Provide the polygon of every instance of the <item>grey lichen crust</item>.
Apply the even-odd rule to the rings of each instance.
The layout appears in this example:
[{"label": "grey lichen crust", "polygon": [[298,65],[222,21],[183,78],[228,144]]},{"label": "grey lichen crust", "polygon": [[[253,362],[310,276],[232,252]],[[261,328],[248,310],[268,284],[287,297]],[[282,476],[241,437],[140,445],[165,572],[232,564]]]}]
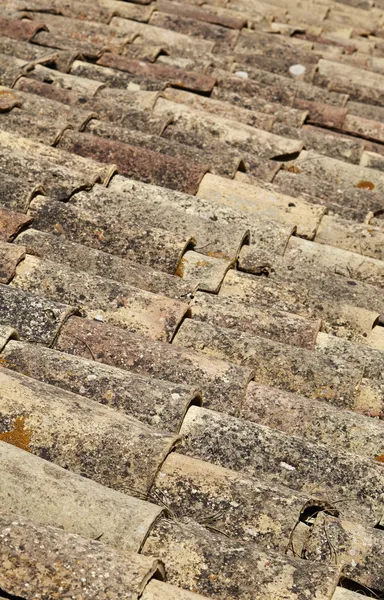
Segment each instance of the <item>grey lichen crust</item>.
[{"label": "grey lichen crust", "polygon": [[268,551],[273,549],[284,553],[290,544],[291,536],[305,510],[312,506],[318,510],[327,508],[331,511],[332,507],[323,501],[306,493],[295,491],[281,484],[272,484],[270,480],[261,476],[252,476],[174,452],[167,457],[157,475],[152,491],[162,499],[175,518],[181,519],[188,517],[205,526],[210,530],[240,541],[254,543],[261,549]]},{"label": "grey lichen crust", "polygon": [[295,435],[316,443],[329,444],[330,447],[374,459],[384,453],[384,423],[380,420],[358,414],[349,410],[338,409],[325,402],[307,398],[278,389],[253,382],[249,383],[247,390],[246,400],[242,408],[240,416],[245,419],[259,423],[278,430],[283,431],[289,435]]},{"label": "grey lichen crust", "polygon": [[165,272],[148,267],[139,262],[129,261],[118,256],[78,243],[69,241],[65,236],[52,233],[48,233],[30,228],[18,236],[15,243],[26,246],[29,254],[54,262],[68,265],[71,269],[110,279],[174,299],[185,301],[194,290],[194,286],[176,276],[172,276]]}]

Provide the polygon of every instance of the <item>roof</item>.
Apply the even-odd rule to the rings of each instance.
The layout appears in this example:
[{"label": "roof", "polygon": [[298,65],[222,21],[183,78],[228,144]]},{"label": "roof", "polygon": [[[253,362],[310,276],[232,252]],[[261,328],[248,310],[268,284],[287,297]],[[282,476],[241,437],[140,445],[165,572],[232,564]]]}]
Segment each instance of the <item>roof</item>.
[{"label": "roof", "polygon": [[384,597],[384,2],[380,0],[84,0],[3,0],[0,15],[0,599],[151,600],[353,600]]}]

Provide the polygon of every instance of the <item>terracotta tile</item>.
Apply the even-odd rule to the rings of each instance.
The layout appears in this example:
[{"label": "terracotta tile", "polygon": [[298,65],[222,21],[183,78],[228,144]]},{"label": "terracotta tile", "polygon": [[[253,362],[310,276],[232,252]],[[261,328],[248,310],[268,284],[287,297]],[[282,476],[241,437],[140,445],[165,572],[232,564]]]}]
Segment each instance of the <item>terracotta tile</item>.
[{"label": "terracotta tile", "polygon": [[1,16],[0,19],[0,34],[5,35],[12,38],[21,40],[30,41],[33,37],[38,31],[46,29],[46,26],[44,20],[40,21],[26,20],[17,20],[11,19]]},{"label": "terracotta tile", "polygon": [[215,84],[215,80],[213,77],[180,71],[164,65],[147,63],[142,61],[138,61],[110,53],[104,53],[102,57],[98,60],[98,64],[135,74],[142,75],[149,78],[164,80],[175,86],[191,90],[202,92],[210,92]]},{"label": "terracotta tile", "polygon": [[122,175],[148,183],[160,185],[194,195],[202,178],[208,167],[197,165],[191,165],[181,159],[176,158],[119,142],[84,133],[71,133],[67,131],[60,139],[59,147],[84,157],[91,158],[104,163],[115,164]]}]

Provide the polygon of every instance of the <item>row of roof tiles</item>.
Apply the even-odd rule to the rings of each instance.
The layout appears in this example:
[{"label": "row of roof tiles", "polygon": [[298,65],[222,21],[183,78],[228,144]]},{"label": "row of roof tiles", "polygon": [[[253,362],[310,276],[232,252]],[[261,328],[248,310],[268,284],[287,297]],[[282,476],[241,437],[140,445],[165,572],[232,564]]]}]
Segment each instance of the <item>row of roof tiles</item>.
[{"label": "row of roof tiles", "polygon": [[[0,451],[3,476],[0,591],[26,598],[38,595],[109,598],[195,598],[193,591],[211,597],[353,599],[356,591],[376,597],[383,592],[383,485],[383,340],[382,111],[381,76],[383,12],[370,1],[312,3],[310,12],[299,2],[220,1],[204,4],[168,2],[138,4],[109,0],[93,3],[10,0],[2,6],[0,48],[1,237],[0,256]],[[164,577],[177,588],[155,580]]]}]

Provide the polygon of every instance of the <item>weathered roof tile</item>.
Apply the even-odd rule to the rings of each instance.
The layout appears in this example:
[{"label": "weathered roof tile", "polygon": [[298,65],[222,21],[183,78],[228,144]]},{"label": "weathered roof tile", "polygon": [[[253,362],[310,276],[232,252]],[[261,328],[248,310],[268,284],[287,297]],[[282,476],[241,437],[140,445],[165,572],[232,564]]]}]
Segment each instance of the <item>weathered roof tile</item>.
[{"label": "weathered roof tile", "polygon": [[[100,44],[109,49],[115,48],[118,51],[123,44],[134,39],[132,33],[122,31],[110,25],[93,21],[87,21],[45,12],[44,15],[44,22],[51,33],[64,34],[70,39],[77,41],[86,41],[96,45]],[[30,17],[40,18],[40,13],[34,12],[29,12]]]},{"label": "weathered roof tile", "polygon": [[78,207],[39,196],[30,204],[30,214],[34,220],[34,227],[39,230],[64,236],[70,240],[110,254],[137,261],[169,273],[174,274],[184,251],[191,241],[191,238],[184,235],[174,234],[163,229],[148,226],[142,227],[137,226],[128,228],[118,217],[111,219],[97,213],[84,210]]},{"label": "weathered roof tile", "polygon": [[[76,60],[72,62],[70,72],[73,77],[79,77],[88,80],[98,80],[103,87],[107,86],[113,89],[120,89],[125,90],[132,86],[144,90],[161,92],[165,87],[167,82],[159,78],[145,74],[132,73],[127,70],[117,69],[81,60]],[[126,63],[130,60],[125,57],[118,57],[117,62],[121,58],[121,62]]]},{"label": "weathered roof tile", "polygon": [[[0,454],[3,458],[3,508],[13,519],[3,527],[23,549],[24,569],[5,544],[0,596],[72,595],[154,600],[198,600],[217,599],[276,600],[358,600],[358,592],[382,597],[383,591],[383,496],[384,341],[383,274],[384,148],[383,144],[384,0],[316,0],[309,8],[303,0],[132,0],[66,0],[4,0],[0,13],[0,282]],[[86,573],[109,564],[111,588],[78,580],[71,566],[86,555]],[[45,577],[50,543],[59,548],[64,568]],[[132,549],[164,558],[168,584],[147,579],[165,574],[157,559],[143,566]],[[98,537],[115,550],[90,543]],[[29,547],[36,535],[43,550]],[[56,583],[56,575],[65,579],[65,592]],[[20,524],[20,513],[35,522]],[[51,524],[65,529],[52,535]]]},{"label": "weathered roof tile", "polygon": [[45,20],[43,19],[40,21],[10,19],[0,15],[0,34],[16,39],[28,41],[32,39],[36,32],[46,29]]},{"label": "weathered roof tile", "polygon": [[195,73],[178,70],[168,66],[155,63],[149,63],[137,60],[131,59],[111,53],[105,53],[97,60],[97,64],[146,77],[166,81],[172,85],[190,90],[202,92],[210,92],[215,84],[215,79],[207,75],[202,75]]},{"label": "weathered roof tile", "polygon": [[31,223],[32,219],[24,214],[12,211],[6,208],[0,208],[0,240],[7,242],[12,241],[23,227]]},{"label": "weathered roof tile", "polygon": [[122,175],[148,183],[159,185],[191,194],[195,194],[201,180],[208,168],[207,166],[194,165],[180,159],[116,141],[85,133],[77,134],[67,130],[60,139],[58,146],[68,151],[87,158],[91,158],[101,162],[117,165],[119,171]]},{"label": "weathered roof tile", "polygon": [[69,127],[69,124],[60,123],[60,120],[55,120],[43,115],[35,115],[18,108],[14,108],[11,114],[4,115],[0,114],[0,130],[4,131],[28,138],[49,146],[55,146],[58,142],[62,135],[64,130]]},{"label": "weathered roof tile", "polygon": [[336,187],[334,176],[325,175],[319,161],[318,177],[316,170],[308,175],[295,165],[288,165],[278,171],[274,179],[274,183],[278,190],[290,195],[302,197],[310,202],[327,207],[332,213],[354,221],[364,222],[371,213],[380,215],[384,206],[384,202],[382,194],[375,192],[369,180],[363,180],[359,187],[355,187],[346,182],[338,181]]},{"label": "weathered roof tile", "polygon": [[39,344],[51,345],[54,341],[63,323],[67,320],[69,316],[75,313],[75,309],[67,305],[52,301],[40,296],[33,295],[27,292],[4,285],[0,285],[0,304],[1,324],[12,327],[18,332],[20,339]]},{"label": "weathered roof tile", "polygon": [[163,92],[162,96],[171,101],[187,105],[199,109],[203,110],[221,117],[228,118],[247,125],[266,130],[270,130],[275,119],[274,115],[268,115],[262,111],[258,112],[234,106],[231,102],[223,102],[212,99],[211,97],[207,98],[201,95],[194,94],[181,90],[168,88]]},{"label": "weathered roof tile", "polygon": [[[144,554],[160,556],[166,566],[169,581],[175,585],[189,589],[192,585],[197,592],[208,594],[212,597],[229,600],[232,593],[226,581],[227,564],[231,565],[231,581],[238,595],[247,595],[251,585],[253,599],[260,600],[272,593],[277,600],[283,599],[298,600],[301,587],[314,593],[323,594],[325,598],[330,596],[337,582],[339,575],[339,568],[316,565],[316,570],[309,563],[304,566],[302,562],[277,553],[260,551],[255,545],[228,539],[224,536],[209,530],[191,520],[184,524],[180,524],[170,520],[163,520],[153,529],[144,546]],[[201,569],[202,564],[207,566],[206,570]],[[216,575],[212,580],[210,574]],[[182,556],[179,548],[183,548]]]},{"label": "weathered roof tile", "polygon": [[177,48],[178,52],[187,54],[197,55],[201,52],[210,52],[214,46],[214,41],[202,40],[195,39],[191,45],[189,36],[182,33],[173,32],[163,28],[136,22],[126,19],[122,19],[118,17],[114,17],[111,21],[111,26],[117,29],[120,35],[132,35],[139,36],[139,40],[142,40],[158,44],[163,44],[167,47],[171,47]]},{"label": "weathered roof tile", "polygon": [[[170,299],[138,289],[132,286],[82,272],[74,271],[63,265],[59,268],[56,263],[39,259],[28,254],[20,264],[22,247],[17,247],[19,252],[12,260],[12,264],[20,262],[10,285],[19,289],[57,301],[76,306],[83,315],[94,319],[111,323],[151,338],[166,341],[170,341],[184,315],[188,309],[188,305],[177,300]],[[13,276],[13,268],[8,278]],[[4,263],[8,263],[6,254]]]},{"label": "weathered roof tile", "polygon": [[311,268],[315,263],[318,270],[332,271],[344,277],[364,281],[380,288],[384,286],[384,261],[354,252],[322,243],[311,242],[297,238],[291,237],[284,257],[284,261],[287,267],[294,263],[296,268],[300,264],[305,268]]},{"label": "weathered roof tile", "polygon": [[312,317],[316,316],[322,319],[324,331],[340,336],[344,336],[363,341],[370,331],[379,317],[382,306],[381,296],[377,287],[339,275],[329,270],[325,276],[324,271],[311,268],[307,269],[302,265],[291,264],[289,270],[285,264],[275,261],[267,277],[257,277],[236,271],[230,270],[227,274],[220,291],[220,295],[228,295],[237,297],[248,302],[257,302],[260,307],[268,307],[272,305],[279,310],[287,310],[296,314]]},{"label": "weathered roof tile", "polygon": [[357,388],[363,375],[363,365],[347,363],[340,358],[329,360],[304,348],[290,346],[262,337],[226,328],[220,327],[186,318],[175,337],[173,342],[178,346],[189,348],[216,358],[233,362],[240,365],[246,365],[255,370],[254,381],[315,399],[327,401],[341,407],[353,407]]},{"label": "weathered roof tile", "polygon": [[193,251],[187,251],[183,256],[177,268],[176,274],[184,279],[196,282],[197,289],[215,294],[219,291],[222,282],[228,269],[233,265],[232,261],[225,258],[204,255]]},{"label": "weathered roof tile", "polygon": [[[29,62],[38,60],[47,55],[47,50],[44,48],[22,40],[17,40],[0,34],[0,53],[18,58]],[[44,34],[49,35],[47,31],[43,30],[34,35]]]},{"label": "weathered roof tile", "polygon": [[1,88],[0,95],[0,111],[1,113],[9,111],[15,107],[21,105],[20,99],[17,96],[12,90],[5,88]]},{"label": "weathered roof tile", "polygon": [[275,309],[269,310],[267,308],[261,309],[236,299],[197,292],[190,304],[192,318],[202,322],[206,322],[221,327],[229,328],[296,346],[313,349],[321,324],[319,319],[309,319]]},{"label": "weathered roof tile", "polygon": [[352,223],[336,216],[331,216],[325,215],[322,220],[316,233],[315,240],[318,243],[326,244],[376,259],[382,261],[384,260],[384,232],[372,226],[361,223]]},{"label": "weathered roof tile", "polygon": [[144,376],[94,361],[90,354],[85,358],[34,345],[21,342],[6,341],[8,335],[13,335],[5,332],[4,345],[0,359],[1,365],[19,373],[83,396],[101,404],[109,406],[122,413],[133,417],[159,431],[177,433],[181,426],[184,415],[191,404],[200,404],[200,392],[193,387]]},{"label": "weathered roof tile", "polygon": [[301,150],[303,146],[301,141],[284,138],[263,130],[254,128],[237,122],[230,119],[208,114],[201,110],[183,106],[159,97],[153,110],[155,115],[173,114],[174,118],[172,125],[172,131],[176,133],[176,139],[185,143],[195,144],[200,147],[214,140],[257,156],[273,159],[283,155],[295,154]]},{"label": "weathered roof tile", "polygon": [[300,98],[295,98],[294,103],[294,107],[299,109],[308,111],[307,121],[311,123],[332,128],[342,129],[346,117],[348,112],[348,108],[324,104],[307,100]]},{"label": "weathered roof tile", "polygon": [[356,138],[337,132],[310,125],[305,125],[297,132],[298,136],[304,143],[305,147],[309,147],[317,152],[331,157],[337,159],[356,164],[360,164],[360,160],[365,148],[365,144],[364,140]]},{"label": "weathered roof tile", "polygon": [[[166,129],[161,137],[155,133],[143,132],[145,125],[139,129],[133,129],[126,123],[124,127],[117,123],[110,123],[97,119],[92,119],[87,124],[84,130],[99,136],[125,143],[129,145],[137,146],[163,154],[183,159],[190,163],[201,164],[205,163],[210,165],[211,172],[232,178],[234,177],[239,167],[245,160],[246,153],[228,148],[224,149],[217,143],[203,149],[177,142],[168,138]],[[138,125],[138,122],[132,118],[132,125]],[[247,171],[251,170],[247,161]],[[157,121],[160,126],[161,121],[159,118]]]},{"label": "weathered roof tile", "polygon": [[214,24],[191,17],[178,14],[174,15],[167,12],[156,11],[151,15],[150,24],[157,27],[166,29],[187,35],[199,39],[210,40],[214,43],[213,52],[224,51],[230,51],[236,44],[239,34],[238,29],[231,29],[218,24]]},{"label": "weathered roof tile", "polygon": [[[187,456],[175,453],[169,455],[163,464],[155,481],[154,490],[166,498],[173,513],[179,518],[193,519],[213,531],[217,531],[240,541],[253,543],[257,542],[257,547],[266,551],[275,550],[284,552],[288,544],[291,533],[306,506],[315,503],[323,504],[321,500],[301,492],[297,492],[282,485],[273,485],[263,477],[248,477],[244,474]],[[206,518],[212,513],[212,525]],[[262,526],[273,521],[273,526]]]},{"label": "weathered roof tile", "polygon": [[239,416],[249,421],[253,421],[284,432],[289,435],[299,436],[315,443],[319,442],[340,450],[350,452],[372,459],[381,454],[384,446],[383,436],[384,426],[380,421],[345,410],[340,410],[326,403],[308,399],[282,390],[251,382],[247,390],[246,400]]},{"label": "weathered roof tile", "polygon": [[62,328],[55,344],[56,349],[89,358],[92,353],[95,360],[148,376],[197,387],[202,392],[204,405],[224,409],[230,413],[236,413],[245,396],[246,388],[252,376],[252,369],[209,357],[197,352],[150,340],[120,329],[111,327],[99,322],[76,318],[72,318]]},{"label": "weathered roof tile", "polygon": [[224,77],[218,77],[218,88],[216,92],[220,99],[224,99],[227,92],[241,94],[242,96],[251,97],[257,93],[271,102],[278,102],[291,107],[296,97],[315,102],[326,103],[335,106],[344,107],[348,100],[348,94],[330,91],[305,83],[293,81],[290,78],[260,70],[253,69],[252,74],[252,79],[243,79],[226,73]]},{"label": "weathered roof tile", "polygon": [[215,201],[216,203],[230,206],[246,212],[250,215],[259,215],[296,227],[298,235],[311,239],[314,235],[325,211],[322,207],[308,204],[301,200],[268,191],[260,186],[245,184],[238,181],[229,181],[223,178],[209,174],[203,176],[197,196]]},{"label": "weathered roof tile", "polygon": [[[10,134],[0,131],[0,141],[4,150],[6,149],[9,160],[13,153],[16,160],[19,156],[19,160],[29,160],[29,171],[33,166],[33,162],[41,160],[43,164],[49,163],[55,167],[65,169],[68,171],[72,170],[88,177],[90,181],[107,184],[115,169],[113,165],[106,166],[101,162],[94,161],[90,159],[84,159],[73,154],[56,148],[51,148],[23,137]],[[41,164],[40,169],[44,172],[44,168]],[[42,179],[45,178],[43,173]]]},{"label": "weathered roof tile", "polygon": [[198,8],[191,5],[175,2],[168,0],[158,0],[157,3],[158,8],[163,12],[173,15],[178,15],[209,23],[217,24],[226,27],[236,29],[242,29],[246,24],[246,17],[237,16],[223,13],[219,13],[211,8]]},{"label": "weathered roof tile", "polygon": [[22,246],[18,247],[13,244],[9,244],[0,242],[0,282],[3,284],[7,284],[11,281],[14,276],[16,272],[16,268],[19,263],[25,256],[25,248],[21,247]]},{"label": "weathered roof tile", "polygon": [[15,329],[12,327],[6,325],[0,324],[0,352],[3,350],[7,343],[11,340],[18,339],[18,335]]},{"label": "weathered roof tile", "polygon": [[[333,502],[342,517],[372,527],[376,524],[382,513],[383,501],[379,494],[383,484],[384,471],[379,463],[344,451],[336,451],[324,445],[307,441],[300,437],[285,434],[275,429],[199,407],[190,407],[180,432],[184,435],[181,453],[242,473],[247,477],[266,478],[274,485],[278,483],[301,492],[313,494],[332,506]],[[348,498],[348,502],[338,502]],[[220,451],[216,451],[219,444]]]},{"label": "weathered roof tile", "polygon": [[147,267],[143,263],[133,262],[82,244],[70,241],[63,236],[53,233],[49,233],[30,228],[20,234],[14,242],[26,246],[29,254],[60,264],[65,264],[75,271],[83,271],[89,274],[107,278],[145,290],[177,300],[187,301],[190,295],[194,292],[195,286],[165,272]]},{"label": "weathered roof tile", "polygon": [[[384,551],[383,537],[380,531],[366,527],[347,520],[339,520],[329,515],[322,513],[315,523],[309,534],[308,538],[304,545],[303,550],[308,559],[328,564],[333,563],[330,554],[329,545],[338,548],[338,564],[343,564],[343,572],[351,579],[370,589],[382,589],[383,584],[382,563]],[[359,555],[359,562],[355,561],[353,557],[357,551]]]},{"label": "weathered roof tile", "polygon": [[[82,130],[94,113],[77,107],[72,107],[60,102],[36,95],[32,90],[30,94],[28,90],[22,91],[26,82],[32,82],[23,77],[17,84],[17,90],[11,90],[18,104],[21,108],[29,113],[37,116],[43,120],[46,117],[53,119],[63,127],[70,125],[75,129]],[[0,98],[2,92],[7,93],[7,88],[0,88]]]},{"label": "weathered roof tile", "polygon": [[[139,598],[147,581],[156,571],[163,572],[161,564],[156,559],[126,552],[120,553],[97,541],[84,539],[77,535],[64,533],[61,529],[37,525],[21,517],[1,515],[0,519],[1,537],[1,554],[3,566],[0,582],[3,591],[16,596],[25,595],[26,583],[28,583],[28,594],[55,595],[60,587],[72,594],[76,594],[82,600],[89,595],[97,596],[102,600],[106,600],[113,593],[122,597]],[[22,545],[23,553],[15,552]],[[89,576],[91,572],[95,572],[95,577]]]},{"label": "weathered roof tile", "polygon": [[48,32],[49,31],[38,31],[33,38],[33,46],[39,54],[47,52],[46,48],[58,49],[62,50],[75,52],[80,54],[88,59],[94,59],[101,55],[104,48],[103,43],[95,43],[85,40],[77,39],[75,40],[68,37],[64,34]]},{"label": "weathered roof tile", "polygon": [[28,77],[44,83],[49,83],[51,87],[64,88],[65,92],[69,90],[92,98],[96,94],[99,89],[103,87],[103,83],[89,78],[77,76],[48,68],[39,64],[37,64],[32,70],[28,71]]},{"label": "weathered roof tile", "polygon": [[116,490],[139,495],[148,492],[160,465],[177,440],[177,437],[157,432],[134,419],[82,397],[6,369],[1,368],[0,373],[1,388],[0,394],[1,414],[1,429],[0,440],[8,442],[56,464]]},{"label": "weathered roof tile", "polygon": [[169,233],[173,232],[189,241],[193,239],[196,252],[213,257],[225,259],[230,261],[236,259],[242,245],[248,236],[247,226],[235,223],[217,223],[218,219],[208,211],[199,213],[185,209],[189,204],[192,208],[197,202],[195,197],[158,186],[153,186],[116,176],[106,190],[100,187],[96,187],[89,193],[74,194],[70,203],[89,211],[95,211],[109,219],[114,218],[127,227],[138,227],[144,229],[155,223]]},{"label": "weathered roof tile", "polygon": [[1,491],[2,512],[11,515],[15,521],[21,515],[41,525],[59,527],[70,533],[75,533],[91,540],[102,534],[103,543],[118,550],[126,552],[139,552],[148,531],[163,510],[152,504],[116,491],[46,461],[9,443],[0,442],[1,473],[4,486]]}]

